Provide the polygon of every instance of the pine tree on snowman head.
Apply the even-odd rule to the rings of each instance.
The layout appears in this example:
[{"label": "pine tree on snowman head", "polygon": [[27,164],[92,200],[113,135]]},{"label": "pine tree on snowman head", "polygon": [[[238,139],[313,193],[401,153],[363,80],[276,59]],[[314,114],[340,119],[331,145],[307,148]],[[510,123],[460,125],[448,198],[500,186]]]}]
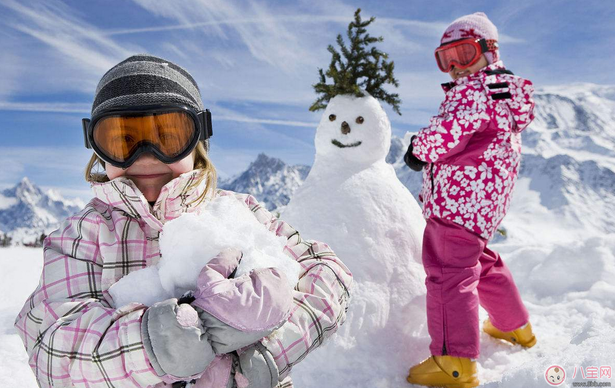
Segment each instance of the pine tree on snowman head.
[{"label": "pine tree on snowman head", "polygon": [[[390,146],[391,130],[388,118],[377,99],[391,104],[394,111],[401,115],[399,108],[400,100],[398,94],[390,93],[381,87],[387,83],[398,87],[398,82],[393,76],[394,62],[387,62],[387,54],[370,45],[383,41],[382,37],[374,38],[367,33],[366,27],[376,19],[372,17],[367,21],[361,21],[360,10],[356,10],[353,21],[348,25],[347,35],[351,45],[348,49],[341,35],[337,35],[337,42],[340,47],[341,54],[330,44],[327,49],[332,55],[332,60],[326,73],[319,69],[320,82],[312,86],[320,95],[310,108],[311,111],[325,109],[316,133],[315,143],[316,151],[316,160],[329,159],[343,160],[365,164],[370,164],[385,158]],[[327,84],[327,77],[333,80],[333,84]]]},{"label": "pine tree on snowman head", "polygon": [[[367,48],[374,43],[383,41],[383,37],[372,37],[367,32],[366,27],[376,20],[373,16],[367,21],[361,21],[360,8],[355,11],[354,21],[348,25],[347,34],[350,44],[350,48],[346,47],[341,34],[337,35],[337,43],[340,47],[342,55],[330,44],[327,49],[332,55],[331,63],[326,73],[319,69],[320,82],[313,85],[316,92],[321,94],[308,110],[315,111],[326,108],[326,104],[334,97],[338,95],[351,95],[362,98],[366,93],[391,105],[396,113],[401,114],[399,107],[401,101],[397,93],[390,93],[382,89],[383,84],[391,84],[398,88],[398,80],[393,77],[394,61],[387,62],[388,55],[374,47]],[[332,78],[333,84],[326,84],[326,77]]]}]

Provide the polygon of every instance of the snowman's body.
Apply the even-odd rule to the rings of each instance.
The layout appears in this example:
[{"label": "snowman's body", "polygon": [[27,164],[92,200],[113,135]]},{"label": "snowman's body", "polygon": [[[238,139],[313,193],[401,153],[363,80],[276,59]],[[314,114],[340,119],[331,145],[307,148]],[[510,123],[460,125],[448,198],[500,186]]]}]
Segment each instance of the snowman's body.
[{"label": "snowman's body", "polygon": [[393,167],[384,161],[390,146],[391,131],[388,117],[376,99],[370,96],[358,98],[342,95],[332,99],[328,105],[316,133],[316,159],[308,178],[296,192],[282,215],[283,219],[309,238],[328,243],[353,274],[354,282],[347,319],[336,335],[324,348],[297,365],[293,374],[297,386],[311,387],[322,386],[351,386],[355,387],[403,386],[408,368],[427,355],[417,350],[428,347],[425,319],[425,300],[424,271],[421,264],[422,233],[425,225],[420,208],[411,194],[397,178]]}]

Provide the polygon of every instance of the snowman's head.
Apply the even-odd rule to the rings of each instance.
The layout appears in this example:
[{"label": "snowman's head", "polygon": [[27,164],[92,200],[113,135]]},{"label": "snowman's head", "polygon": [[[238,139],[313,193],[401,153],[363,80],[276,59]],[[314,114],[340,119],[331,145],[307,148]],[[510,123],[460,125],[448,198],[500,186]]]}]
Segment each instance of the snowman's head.
[{"label": "snowman's head", "polygon": [[349,95],[339,95],[332,98],[328,104],[317,129],[315,140],[316,156],[325,159],[332,159],[336,161],[346,161],[369,164],[385,158],[390,148],[391,136],[391,129],[389,120],[384,110],[375,98],[367,94],[363,97],[357,97]]}]

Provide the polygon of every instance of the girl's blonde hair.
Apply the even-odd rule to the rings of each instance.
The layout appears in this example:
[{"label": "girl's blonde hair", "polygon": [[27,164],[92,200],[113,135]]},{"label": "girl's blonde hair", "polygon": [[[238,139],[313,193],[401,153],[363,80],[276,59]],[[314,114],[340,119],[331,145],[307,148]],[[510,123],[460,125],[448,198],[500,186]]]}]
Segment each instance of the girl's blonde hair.
[{"label": "girl's blonde hair", "polygon": [[[212,194],[216,190],[217,182],[217,172],[212,162],[208,157],[206,149],[203,142],[199,142],[194,151],[194,169],[202,169],[203,173],[187,188],[189,189],[197,187],[206,179],[206,186],[204,191],[195,201],[197,205],[205,199],[208,194]],[[93,153],[85,169],[85,181],[92,183],[100,183],[110,181],[105,171],[105,162]]]}]

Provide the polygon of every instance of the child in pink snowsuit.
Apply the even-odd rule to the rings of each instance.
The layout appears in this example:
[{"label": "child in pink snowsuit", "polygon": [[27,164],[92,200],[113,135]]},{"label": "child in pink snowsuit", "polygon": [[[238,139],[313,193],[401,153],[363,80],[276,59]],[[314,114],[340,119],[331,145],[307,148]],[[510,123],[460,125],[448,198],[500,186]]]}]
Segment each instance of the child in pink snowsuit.
[{"label": "child in pink snowsuit", "polygon": [[424,171],[424,181],[420,198],[423,203],[423,214],[427,221],[423,245],[423,262],[426,272],[428,329],[432,339],[430,350],[433,356],[410,370],[408,381],[413,384],[455,386],[459,384],[470,387],[478,385],[475,360],[479,354],[479,334],[478,305],[484,306],[490,316],[483,329],[490,335],[530,348],[536,341],[531,332],[528,313],[522,302],[510,272],[498,254],[488,248],[487,244],[509,208],[512,191],[518,174],[521,155],[521,133],[533,119],[532,83],[507,71],[499,58],[497,29],[483,12],[456,19],[446,30],[436,51],[436,58],[441,71],[449,73],[453,81],[443,86],[446,95],[437,115],[413,137],[405,161],[412,169]]}]

